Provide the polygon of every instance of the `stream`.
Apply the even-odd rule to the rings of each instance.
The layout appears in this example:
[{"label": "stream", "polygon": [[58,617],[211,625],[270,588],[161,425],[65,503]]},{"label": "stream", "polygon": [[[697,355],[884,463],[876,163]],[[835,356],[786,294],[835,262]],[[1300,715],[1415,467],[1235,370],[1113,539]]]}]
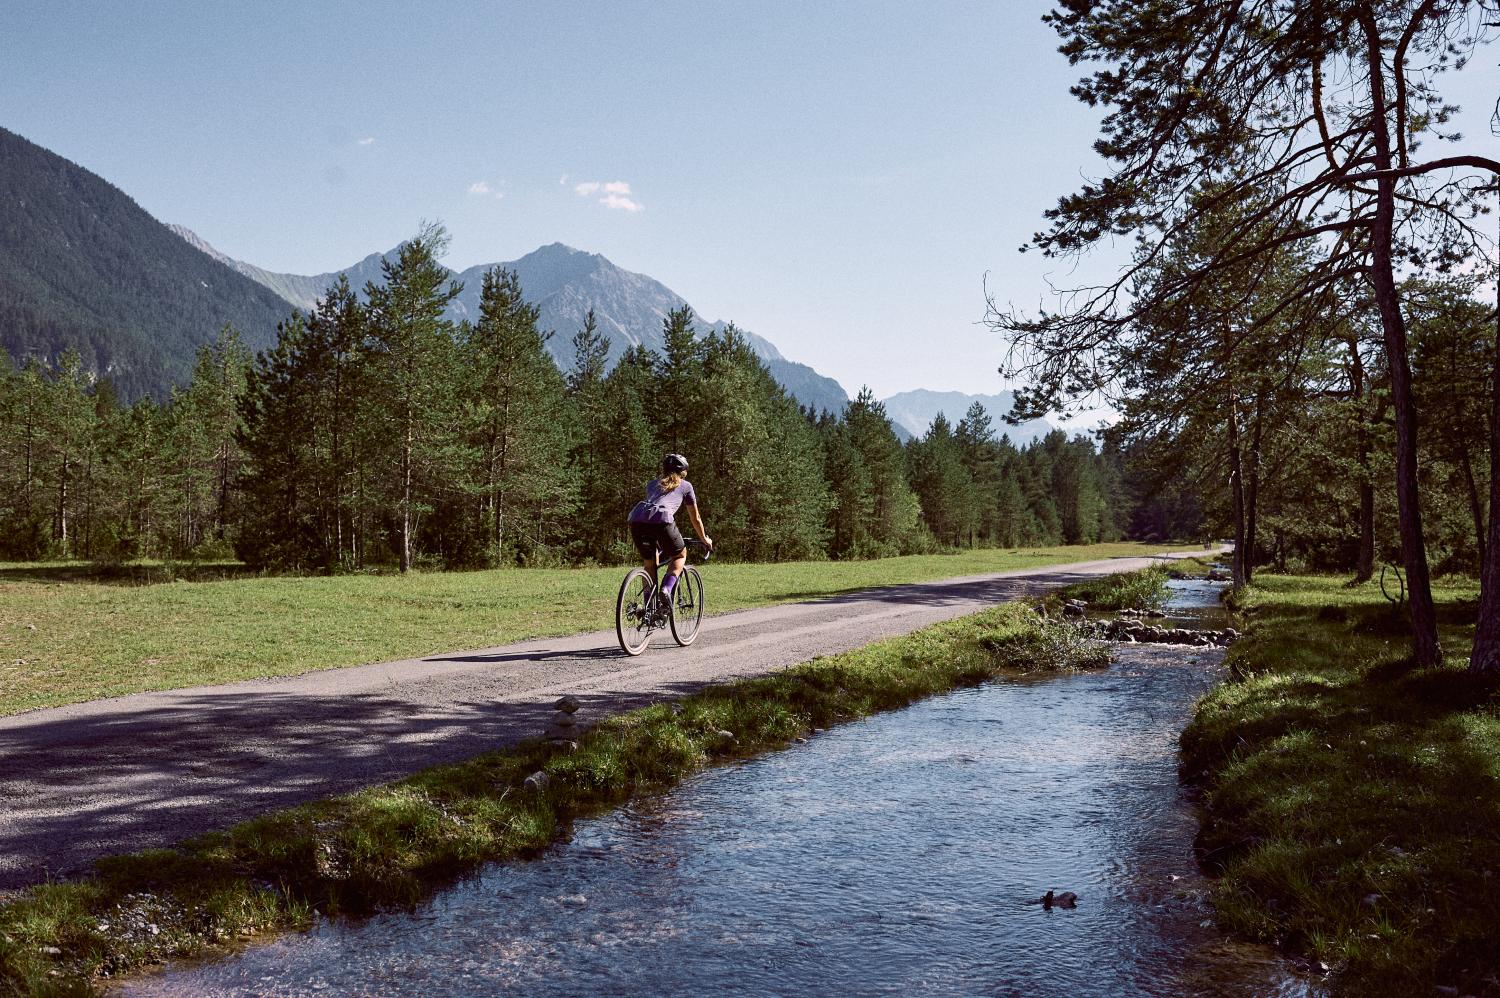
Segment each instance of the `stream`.
[{"label": "stream", "polygon": [[[1119,646],[1117,662],[1106,672],[1000,682],[955,692],[828,731],[783,751],[700,773],[671,791],[576,824],[572,836],[533,860],[491,865],[412,910],[360,920],[332,920],[222,959],[177,966],[119,989],[129,995],[388,995],[777,994],[824,992],[964,995],[1310,995],[1313,987],[1270,950],[1230,942],[1215,928],[1191,849],[1197,816],[1176,775],[1176,740],[1195,700],[1218,679],[1212,656],[1195,647]],[[1169,611],[1179,626],[1219,627],[1216,585],[1175,581]],[[1077,892],[1077,909],[1044,909],[1036,900],[1048,889]]]}]

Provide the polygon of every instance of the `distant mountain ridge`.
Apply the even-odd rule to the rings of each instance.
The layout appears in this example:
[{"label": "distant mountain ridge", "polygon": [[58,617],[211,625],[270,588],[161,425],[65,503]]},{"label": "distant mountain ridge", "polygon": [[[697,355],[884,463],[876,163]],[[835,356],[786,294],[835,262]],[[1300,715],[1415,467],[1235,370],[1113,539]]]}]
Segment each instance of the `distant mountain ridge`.
[{"label": "distant mountain ridge", "polygon": [[117,188],[89,170],[0,127],[0,346],[18,363],[35,356],[51,364],[69,348],[78,351],[86,368],[109,378],[127,400],[154,393],[160,397],[190,376],[197,347],[212,340],[224,324],[233,323],[253,350],[274,344],[277,322],[285,315],[285,304],[267,288],[190,247]]},{"label": "distant mountain ridge", "polygon": [[[681,296],[649,276],[625,270],[603,256],[553,242],[513,261],[472,266],[453,275],[464,287],[450,307],[448,318],[476,320],[483,273],[496,265],[516,272],[527,300],[538,307],[540,328],[556,332],[547,346],[557,365],[566,370],[574,361],[570,339],[592,307],[601,330],[608,337],[611,364],[633,346],[642,345],[659,351],[663,346],[662,323],[669,311],[688,303]],[[381,262],[397,252],[371,254],[343,271],[308,276],[276,273],[225,255],[183,226],[170,227],[191,245],[272,291],[297,308],[308,310],[342,272],[356,288],[382,279]],[[770,341],[749,331],[740,330],[774,376],[801,405],[840,413],[849,396],[839,383],[802,364],[786,359]],[[727,323],[700,319],[698,325],[702,334],[725,329]]]},{"label": "distant mountain ridge", "polygon": [[1014,404],[1014,392],[1006,391],[991,395],[944,392],[920,389],[899,393],[883,400],[888,415],[894,424],[912,436],[924,436],[936,416],[941,412],[955,427],[975,401],[980,402],[989,414],[996,437],[1008,436],[1013,444],[1020,447],[1042,437],[1056,428],[1045,419],[1028,420],[1015,427],[1004,422]]},{"label": "distant mountain ridge", "polygon": [[[100,176],[0,127],[0,347],[18,361],[37,356],[50,364],[67,349],[78,350],[87,369],[109,378],[127,401],[150,393],[161,399],[190,376],[197,348],[212,341],[221,326],[232,323],[252,351],[274,346],[277,324],[287,317],[289,305],[308,310],[338,274],[284,275],[227,256],[185,227],[164,225]],[[612,360],[635,344],[661,349],[663,317],[686,300],[650,276],[624,270],[603,257],[554,242],[504,265],[518,273],[528,299],[539,307],[542,328],[557,331],[548,347],[561,367],[572,365],[571,338],[591,306],[609,340]],[[959,393],[909,392],[885,400],[899,436],[922,435],[939,408],[956,423],[972,399],[985,400],[1000,431],[1020,441],[1032,426],[1010,429],[999,424],[1010,396],[966,396]],[[838,382],[786,357],[766,338],[746,331],[746,338],[778,380],[801,405],[840,413],[850,397]],[[454,319],[477,316],[481,275],[488,264],[454,274],[466,287],[451,311]],[[382,255],[376,252],[343,271],[357,287],[381,278]],[[723,322],[699,321],[702,332],[724,329]],[[1051,428],[1036,421],[1031,436]]]}]

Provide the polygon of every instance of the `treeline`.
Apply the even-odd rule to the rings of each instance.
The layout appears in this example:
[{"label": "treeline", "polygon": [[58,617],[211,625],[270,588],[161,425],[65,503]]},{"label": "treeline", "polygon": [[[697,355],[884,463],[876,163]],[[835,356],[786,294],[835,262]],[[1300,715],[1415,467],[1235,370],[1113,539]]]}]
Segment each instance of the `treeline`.
[{"label": "treeline", "polygon": [[1126,519],[1119,456],[1057,432],[1020,450],[996,432],[982,406],[973,406],[955,426],[940,415],[923,438],[901,445],[881,404],[866,389],[838,415],[799,409],[734,327],[701,337],[687,307],[666,316],[661,354],[637,346],[607,370],[607,343],[591,316],[572,338],[574,366],[559,372],[514,273],[497,268],[485,274],[475,321],[452,324],[442,314],[459,289],[438,262],[444,234],[432,228],[408,243],[361,295],[341,279],[313,309],[282,322],[276,347],[252,359],[231,328],[199,352],[192,381],[160,406],[148,398],[124,407],[106,380],[94,382],[75,353],[55,367],[0,365],[0,554],[10,558],[236,557],[269,570],[355,570],[376,565],[466,567],[632,560],[623,519],[667,450],[686,453],[715,542],[732,557],[754,560],[862,558],[972,546],[1083,543],[1117,538]]},{"label": "treeline", "polygon": [[[1183,357],[1204,335],[1185,333],[1178,324],[1136,340],[1138,376],[1154,390],[1124,401],[1110,439],[1129,453],[1127,483],[1133,494],[1131,530],[1138,535],[1184,535],[1205,529],[1237,538],[1241,551],[1234,568],[1248,582],[1259,564],[1282,570],[1349,571],[1359,580],[1371,578],[1382,562],[1401,563],[1394,457],[1396,426],[1389,369],[1371,300],[1352,281],[1251,332],[1243,315],[1197,328],[1234,331],[1230,342],[1190,363]],[[1492,390],[1487,354],[1494,349],[1494,311],[1476,298],[1474,278],[1406,282],[1411,390],[1422,418],[1417,427],[1418,487],[1428,559],[1436,573],[1479,574],[1487,552],[1490,481],[1487,400]]]},{"label": "treeline", "polygon": [[[1497,37],[1484,4],[1415,1],[1327,6],[1197,0],[1174,4],[1167,22],[1126,0],[1097,0],[1048,19],[1072,60],[1092,70],[1072,91],[1099,113],[1105,176],[1060,199],[1031,245],[1049,255],[1075,255],[1112,238],[1133,237],[1134,259],[1106,284],[1059,291],[1059,308],[1029,315],[991,302],[990,325],[1011,338],[1008,372],[1027,381],[1021,413],[1115,400],[1125,416],[1114,430],[1143,486],[1168,485],[1151,518],[1163,523],[1200,513],[1234,531],[1236,582],[1249,582],[1262,563],[1346,568],[1356,581],[1370,578],[1379,560],[1399,561],[1411,631],[1410,667],[1433,667],[1444,660],[1430,576],[1446,569],[1479,575],[1481,596],[1469,668],[1500,675],[1500,342],[1494,287],[1500,272],[1491,213],[1500,163],[1453,124],[1460,109],[1441,96],[1441,84]],[[1185,477],[1195,502],[1177,500]]]}]

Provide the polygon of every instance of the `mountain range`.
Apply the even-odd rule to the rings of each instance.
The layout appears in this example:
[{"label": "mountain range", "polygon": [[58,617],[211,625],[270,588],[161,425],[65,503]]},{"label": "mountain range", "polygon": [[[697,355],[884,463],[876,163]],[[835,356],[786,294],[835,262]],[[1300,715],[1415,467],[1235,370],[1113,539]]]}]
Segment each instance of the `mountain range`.
[{"label": "mountain range", "polygon": [[51,361],[69,348],[77,350],[87,368],[109,378],[125,398],[161,393],[190,376],[197,346],[212,340],[224,323],[233,323],[254,350],[274,344],[276,324],[288,312],[283,299],[183,242],[118,189],[96,175],[0,127],[0,347],[18,361],[33,355]]},{"label": "mountain range", "polygon": [[973,403],[979,402],[989,414],[995,436],[1008,436],[1013,444],[1020,446],[1042,437],[1056,427],[1044,419],[1028,420],[1016,426],[1006,425],[1005,418],[1014,404],[1014,393],[1006,391],[991,395],[945,392],[920,389],[896,394],[883,400],[887,413],[894,426],[912,436],[923,436],[939,412],[955,427]]},{"label": "mountain range", "polygon": [[[253,352],[274,345],[277,325],[295,308],[309,310],[340,272],[303,276],[274,272],[224,254],[185,227],[163,225],[117,188],[90,171],[0,127],[0,347],[18,360],[35,356],[51,361],[69,348],[78,350],[87,369],[109,378],[126,400],[149,394],[162,398],[190,376],[197,348],[212,340],[222,326],[232,323]],[[591,307],[610,344],[611,361],[633,345],[662,348],[662,319],[687,301],[652,277],[623,269],[604,257],[555,242],[501,265],[516,272],[528,301],[539,307],[541,328],[555,331],[548,348],[561,368],[572,365],[571,339]],[[1006,428],[1000,417],[1010,408],[1010,393],[988,396],[914,390],[884,400],[899,437],[921,435],[940,410],[955,424],[974,400],[986,404],[999,431],[1019,444],[1050,429],[1044,421]],[[784,356],[768,339],[747,331],[746,338],[776,378],[798,402],[817,411],[840,412],[850,396],[838,382]],[[453,274],[465,287],[449,311],[452,319],[476,318],[484,264]],[[393,251],[371,254],[342,271],[357,288],[382,279],[381,264]],[[699,321],[700,331],[722,330],[726,323]]]},{"label": "mountain range", "polygon": [[[539,326],[554,333],[547,346],[557,364],[565,370],[574,360],[570,339],[593,307],[600,330],[609,338],[611,364],[633,345],[661,350],[663,321],[669,311],[688,304],[681,296],[649,276],[625,270],[603,256],[553,242],[513,261],[476,265],[452,274],[464,289],[449,307],[448,318],[477,320],[483,273],[495,265],[516,272],[527,300],[539,308]],[[270,290],[297,307],[307,311],[342,272],[355,288],[382,280],[382,263],[400,248],[369,255],[344,270],[309,276],[273,272],[223,254],[185,226],[171,225],[170,229],[199,250]],[[768,339],[742,329],[748,341],[776,378],[800,404],[818,410],[841,411],[849,396],[840,384],[805,365],[786,359]],[[721,331],[728,323],[699,321],[700,332]]]}]

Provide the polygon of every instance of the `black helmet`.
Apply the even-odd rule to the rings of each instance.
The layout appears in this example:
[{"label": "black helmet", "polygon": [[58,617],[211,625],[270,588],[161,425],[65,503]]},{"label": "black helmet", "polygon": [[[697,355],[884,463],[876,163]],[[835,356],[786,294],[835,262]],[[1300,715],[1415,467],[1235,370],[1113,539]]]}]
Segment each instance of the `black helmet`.
[{"label": "black helmet", "polygon": [[663,474],[670,474],[676,473],[681,474],[686,472],[689,466],[686,458],[680,454],[674,453],[669,453],[664,458],[662,462]]}]

